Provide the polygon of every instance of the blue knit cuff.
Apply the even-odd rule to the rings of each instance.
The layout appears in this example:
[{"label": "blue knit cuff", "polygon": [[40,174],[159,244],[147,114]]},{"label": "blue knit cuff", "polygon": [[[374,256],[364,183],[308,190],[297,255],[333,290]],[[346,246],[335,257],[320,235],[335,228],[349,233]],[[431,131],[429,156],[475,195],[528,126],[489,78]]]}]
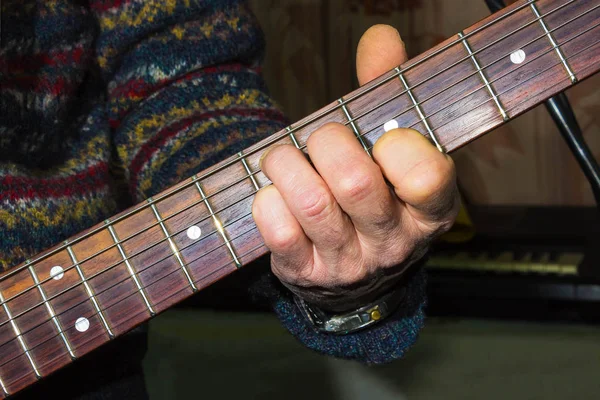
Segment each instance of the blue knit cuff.
[{"label": "blue knit cuff", "polygon": [[358,332],[346,335],[336,335],[318,332],[304,316],[296,305],[290,292],[270,273],[261,280],[260,289],[262,295],[268,297],[277,315],[289,332],[307,347],[322,354],[347,359],[356,360],[366,364],[382,364],[401,358],[412,345],[417,341],[418,335],[424,324],[424,309],[426,301],[425,292],[425,274],[422,270],[413,275],[406,284],[407,291],[405,299],[395,314],[379,324]]}]

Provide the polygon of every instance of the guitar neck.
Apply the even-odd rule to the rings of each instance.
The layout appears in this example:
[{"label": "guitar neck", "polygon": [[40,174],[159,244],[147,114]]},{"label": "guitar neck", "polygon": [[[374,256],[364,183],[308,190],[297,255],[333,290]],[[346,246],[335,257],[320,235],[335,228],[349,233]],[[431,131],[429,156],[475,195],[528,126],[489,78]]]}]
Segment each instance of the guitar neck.
[{"label": "guitar neck", "polygon": [[275,144],[291,144],[303,150],[310,134],[325,123],[334,122],[348,125],[368,153],[378,137],[394,127],[411,127],[429,138],[442,151],[451,152],[598,71],[600,64],[600,0],[522,0],[445,41],[436,47],[242,152],[138,205],[74,237],[0,276],[0,399],[16,392],[124,333],[200,290],[265,254],[267,250],[252,218],[251,207],[255,192],[271,183],[259,169],[258,161],[266,149]]}]

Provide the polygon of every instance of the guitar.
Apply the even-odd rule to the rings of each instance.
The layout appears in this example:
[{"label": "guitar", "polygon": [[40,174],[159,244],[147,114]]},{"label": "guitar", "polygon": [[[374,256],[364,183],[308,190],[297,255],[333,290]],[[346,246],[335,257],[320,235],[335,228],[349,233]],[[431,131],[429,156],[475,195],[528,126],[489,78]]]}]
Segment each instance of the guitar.
[{"label": "guitar", "polygon": [[268,252],[252,219],[251,209],[254,193],[270,183],[258,166],[259,157],[272,145],[286,143],[303,150],[310,134],[325,123],[336,122],[348,125],[367,152],[385,131],[401,126],[414,128],[430,139],[440,151],[451,152],[600,70],[600,0],[521,0],[491,16],[283,130],[214,166],[36,256],[0,275],[0,399],[12,395],[139,325],[161,312]]}]

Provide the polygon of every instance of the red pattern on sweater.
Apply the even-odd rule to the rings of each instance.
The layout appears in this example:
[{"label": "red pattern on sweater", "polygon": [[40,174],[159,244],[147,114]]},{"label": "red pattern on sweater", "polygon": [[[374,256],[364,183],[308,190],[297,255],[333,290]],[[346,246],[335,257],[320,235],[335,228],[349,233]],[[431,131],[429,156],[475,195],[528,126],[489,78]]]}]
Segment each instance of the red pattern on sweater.
[{"label": "red pattern on sweater", "polygon": [[202,120],[218,118],[223,116],[234,117],[254,118],[263,121],[270,120],[286,123],[286,119],[284,115],[277,110],[262,108],[231,108],[233,109],[216,110],[207,112],[184,119],[162,129],[140,148],[130,164],[130,184],[132,189],[138,187],[138,178],[145,165],[156,152],[164,148],[165,143],[172,137],[178,134],[192,125]]},{"label": "red pattern on sweater", "polygon": [[82,44],[78,44],[71,48],[54,50],[48,52],[44,52],[33,54],[21,55],[10,58],[0,58],[0,70],[10,71],[11,74],[25,73],[32,74],[33,70],[50,67],[62,67],[71,64],[80,64],[85,53],[90,54],[89,50],[85,50]]},{"label": "red pattern on sweater", "polygon": [[131,0],[98,0],[94,1],[90,1],[90,7],[93,11],[100,12],[104,12],[113,8],[116,8],[131,2]]},{"label": "red pattern on sweater", "polygon": [[3,188],[0,192],[0,202],[7,200],[11,202],[41,198],[57,198],[84,195],[102,190],[107,186],[109,170],[109,165],[103,161],[75,174],[64,177],[41,178],[6,176],[0,178],[0,187]]},{"label": "red pattern on sweater", "polygon": [[[212,74],[232,73],[243,71],[247,71],[258,74],[260,70],[240,63],[234,63],[215,66],[207,67],[185,75],[155,82],[149,82],[140,78],[132,79],[114,88],[110,92],[111,98],[124,98],[128,99],[139,98],[144,98],[155,93],[161,89],[176,83],[188,82],[195,79]],[[125,108],[116,116],[108,120],[112,129],[117,129],[131,108]]]}]

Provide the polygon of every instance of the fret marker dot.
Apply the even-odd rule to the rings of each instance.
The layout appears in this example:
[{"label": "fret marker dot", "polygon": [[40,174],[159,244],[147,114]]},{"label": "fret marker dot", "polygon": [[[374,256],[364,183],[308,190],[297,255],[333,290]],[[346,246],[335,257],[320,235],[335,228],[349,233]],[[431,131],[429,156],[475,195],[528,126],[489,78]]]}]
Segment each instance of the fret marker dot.
[{"label": "fret marker dot", "polygon": [[201,235],[201,231],[200,227],[194,225],[187,229],[187,235],[190,239],[194,240],[198,239]]},{"label": "fret marker dot", "polygon": [[390,120],[384,124],[384,128],[385,132],[387,132],[393,129],[397,129],[399,126],[397,121],[395,120]]},{"label": "fret marker dot", "polygon": [[81,317],[76,320],[75,327],[79,332],[84,332],[88,330],[90,326],[90,323],[88,319],[84,317]]},{"label": "fret marker dot", "polygon": [[521,49],[520,49],[516,51],[512,53],[511,52],[510,59],[514,64],[520,64],[525,60],[526,56],[525,52]]},{"label": "fret marker dot", "polygon": [[54,279],[54,280],[58,280],[62,279],[64,275],[63,268],[59,266],[55,266],[51,268],[50,273],[50,277]]}]

